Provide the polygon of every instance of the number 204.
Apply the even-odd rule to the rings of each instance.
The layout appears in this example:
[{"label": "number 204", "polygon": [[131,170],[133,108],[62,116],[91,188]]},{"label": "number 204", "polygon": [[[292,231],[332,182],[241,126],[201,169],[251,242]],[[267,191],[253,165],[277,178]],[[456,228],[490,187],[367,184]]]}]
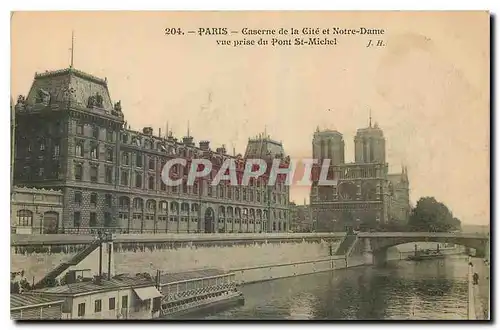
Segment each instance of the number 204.
[{"label": "number 204", "polygon": [[165,28],[165,35],[182,35],[183,33],[181,29],[179,28]]}]

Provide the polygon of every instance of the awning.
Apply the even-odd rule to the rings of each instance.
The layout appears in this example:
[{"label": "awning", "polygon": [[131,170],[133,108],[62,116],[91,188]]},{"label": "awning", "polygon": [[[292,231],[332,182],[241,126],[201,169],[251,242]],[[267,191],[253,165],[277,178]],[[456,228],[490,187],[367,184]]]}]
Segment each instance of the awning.
[{"label": "awning", "polygon": [[134,291],[141,300],[154,299],[152,298],[162,297],[162,295],[155,287],[151,286],[152,287],[136,288],[133,289]]}]

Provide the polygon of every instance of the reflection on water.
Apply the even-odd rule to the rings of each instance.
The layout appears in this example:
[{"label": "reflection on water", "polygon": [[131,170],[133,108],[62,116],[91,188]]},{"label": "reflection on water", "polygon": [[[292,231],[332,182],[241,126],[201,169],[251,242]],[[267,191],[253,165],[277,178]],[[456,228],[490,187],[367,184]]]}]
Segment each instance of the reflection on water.
[{"label": "reflection on water", "polygon": [[245,305],[241,306],[212,315],[198,315],[193,318],[220,319],[359,319],[367,320],[382,319],[467,319],[467,257],[454,256],[444,259],[417,262],[405,261],[390,262],[384,268],[362,267],[283,279],[247,285],[242,288],[246,299]]}]

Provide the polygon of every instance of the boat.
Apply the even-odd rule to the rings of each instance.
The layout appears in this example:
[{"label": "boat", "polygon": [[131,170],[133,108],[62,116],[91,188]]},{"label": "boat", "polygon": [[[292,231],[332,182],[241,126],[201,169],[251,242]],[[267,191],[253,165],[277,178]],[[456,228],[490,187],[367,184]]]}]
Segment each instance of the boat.
[{"label": "boat", "polygon": [[245,300],[243,294],[238,289],[234,273],[224,271],[216,269],[204,269],[178,273],[164,274],[159,277],[159,284],[163,297],[161,303],[159,319],[177,319],[182,317],[186,317],[191,314],[198,314],[204,312],[213,312],[244,304]]},{"label": "boat", "polygon": [[445,254],[444,256],[439,250],[436,251],[423,250],[419,251],[416,251],[414,255],[407,256],[407,260],[414,261],[418,261],[436,259],[440,259],[445,258]]},{"label": "boat", "polygon": [[192,298],[176,302],[171,302],[163,305],[160,314],[160,319],[172,319],[187,318],[191,315],[205,313],[210,314],[240,305],[244,305],[244,297],[242,293],[236,290],[235,291]]}]

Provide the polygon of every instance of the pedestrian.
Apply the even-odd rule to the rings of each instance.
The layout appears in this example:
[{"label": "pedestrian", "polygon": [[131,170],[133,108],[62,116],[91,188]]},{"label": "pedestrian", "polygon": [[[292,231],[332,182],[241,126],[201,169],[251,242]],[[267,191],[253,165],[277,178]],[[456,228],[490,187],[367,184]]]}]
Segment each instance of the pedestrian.
[{"label": "pedestrian", "polygon": [[478,273],[474,273],[473,276],[473,283],[474,285],[478,285],[478,281],[479,277]]}]

